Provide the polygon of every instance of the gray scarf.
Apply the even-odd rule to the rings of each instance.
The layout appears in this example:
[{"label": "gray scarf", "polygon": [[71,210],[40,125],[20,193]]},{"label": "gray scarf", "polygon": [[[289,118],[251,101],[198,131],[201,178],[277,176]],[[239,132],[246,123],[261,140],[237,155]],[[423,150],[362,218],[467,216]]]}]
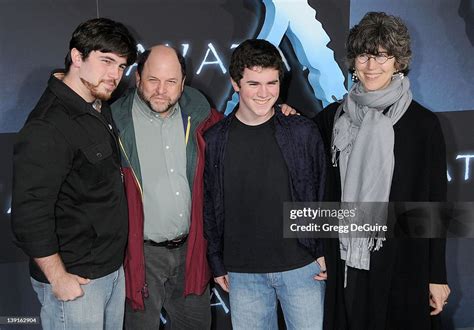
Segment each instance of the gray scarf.
[{"label": "gray scarf", "polygon": [[[388,202],[394,167],[394,133],[393,126],[403,115],[412,101],[409,79],[400,74],[393,76],[392,80],[388,87],[376,91],[366,92],[360,82],[354,84],[344,99],[336,114],[333,132],[332,147],[333,164],[337,164],[338,157],[341,180],[342,202]],[[340,235],[340,248],[342,260],[346,260],[346,265],[355,268],[369,270],[370,260],[370,252],[380,248],[384,239],[383,233],[369,233],[365,236],[350,233]],[[377,223],[383,225],[386,221],[386,203],[371,204],[363,203],[357,205],[357,217],[349,220],[344,224],[353,223],[362,224],[366,223],[373,224]],[[345,112],[339,116],[341,110]],[[351,208],[351,204],[345,206]]]}]

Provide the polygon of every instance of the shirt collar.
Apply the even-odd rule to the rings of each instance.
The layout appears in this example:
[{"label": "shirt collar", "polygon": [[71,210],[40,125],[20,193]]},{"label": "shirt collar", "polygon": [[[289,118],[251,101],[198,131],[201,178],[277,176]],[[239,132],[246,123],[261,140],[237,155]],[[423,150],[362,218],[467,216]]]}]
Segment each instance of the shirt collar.
[{"label": "shirt collar", "polygon": [[[78,94],[62,81],[65,75],[65,70],[56,70],[52,72],[52,73],[48,82],[48,87],[53,94],[60,100],[65,107],[65,111],[69,113],[69,115],[74,116],[82,115],[86,113],[90,113],[91,111],[96,112],[92,106],[92,104],[87,102]],[[102,105],[102,109],[104,108]]]}]

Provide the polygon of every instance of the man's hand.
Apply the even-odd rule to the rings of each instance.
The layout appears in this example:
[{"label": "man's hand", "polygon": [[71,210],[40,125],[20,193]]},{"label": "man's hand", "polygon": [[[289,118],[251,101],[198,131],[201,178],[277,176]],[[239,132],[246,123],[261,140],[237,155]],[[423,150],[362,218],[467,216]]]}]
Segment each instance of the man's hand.
[{"label": "man's hand", "polygon": [[288,105],[286,104],[282,104],[281,106],[281,110],[282,112],[285,116],[294,115],[299,115],[299,113],[294,109]]},{"label": "man's hand", "polygon": [[324,257],[320,257],[314,262],[317,262],[319,264],[320,268],[320,273],[314,276],[314,279],[319,281],[323,280],[327,280],[327,270]]},{"label": "man's hand", "polygon": [[229,292],[229,280],[228,275],[222,275],[224,276],[215,277],[214,280],[216,283],[220,285],[220,286],[224,291]]},{"label": "man's hand", "polygon": [[90,280],[67,272],[59,255],[58,253],[45,257],[34,259],[48,280],[52,287],[53,293],[58,300],[65,301],[73,300],[83,295],[84,293],[80,285],[88,284]]},{"label": "man's hand", "polygon": [[431,311],[430,315],[435,315],[440,314],[447,302],[447,300],[450,293],[450,290],[447,284],[436,284],[430,283],[429,286],[429,293],[430,291],[429,302],[430,306],[435,310]]},{"label": "man's hand", "polygon": [[50,282],[52,287],[52,291],[57,299],[63,301],[67,301],[74,300],[84,295],[81,285],[89,284],[90,280],[81,277],[77,275],[72,274],[65,272],[65,273],[56,278]]}]

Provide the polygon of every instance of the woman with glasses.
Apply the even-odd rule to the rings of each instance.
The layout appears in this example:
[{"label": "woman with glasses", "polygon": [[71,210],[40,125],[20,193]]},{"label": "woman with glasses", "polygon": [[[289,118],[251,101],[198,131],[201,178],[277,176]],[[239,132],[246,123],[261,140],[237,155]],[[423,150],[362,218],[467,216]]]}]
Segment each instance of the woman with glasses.
[{"label": "woman with glasses", "polygon": [[[411,57],[410,40],[407,28],[399,18],[382,13],[371,12],[366,14],[361,21],[350,30],[347,42],[347,59],[354,83],[341,103],[331,104],[315,118],[326,144],[329,158],[326,192],[326,200],[349,202],[414,202],[445,201],[447,187],[445,145],[439,121],[434,114],[412,99],[408,74]],[[441,239],[423,239],[417,238],[399,239],[378,237],[367,239],[350,236],[340,238],[336,248],[328,252],[328,277],[325,312],[325,326],[329,329],[427,329],[439,327],[439,314],[447,302],[450,291],[447,284],[445,260],[445,241]]]}]

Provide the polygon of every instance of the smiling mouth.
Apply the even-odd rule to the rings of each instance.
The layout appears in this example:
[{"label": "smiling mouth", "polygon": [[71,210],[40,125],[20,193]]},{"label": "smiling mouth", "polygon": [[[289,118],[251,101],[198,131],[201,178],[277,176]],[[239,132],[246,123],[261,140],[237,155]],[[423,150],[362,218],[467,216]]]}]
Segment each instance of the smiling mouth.
[{"label": "smiling mouth", "polygon": [[381,75],[379,74],[365,74],[366,77],[370,79],[374,79],[379,77]]},{"label": "smiling mouth", "polygon": [[113,91],[116,87],[116,84],[113,82],[104,82],[104,83],[106,87],[106,89]]},{"label": "smiling mouth", "polygon": [[270,98],[266,99],[254,99],[254,103],[255,102],[260,105],[263,105],[267,103],[272,99]]}]

